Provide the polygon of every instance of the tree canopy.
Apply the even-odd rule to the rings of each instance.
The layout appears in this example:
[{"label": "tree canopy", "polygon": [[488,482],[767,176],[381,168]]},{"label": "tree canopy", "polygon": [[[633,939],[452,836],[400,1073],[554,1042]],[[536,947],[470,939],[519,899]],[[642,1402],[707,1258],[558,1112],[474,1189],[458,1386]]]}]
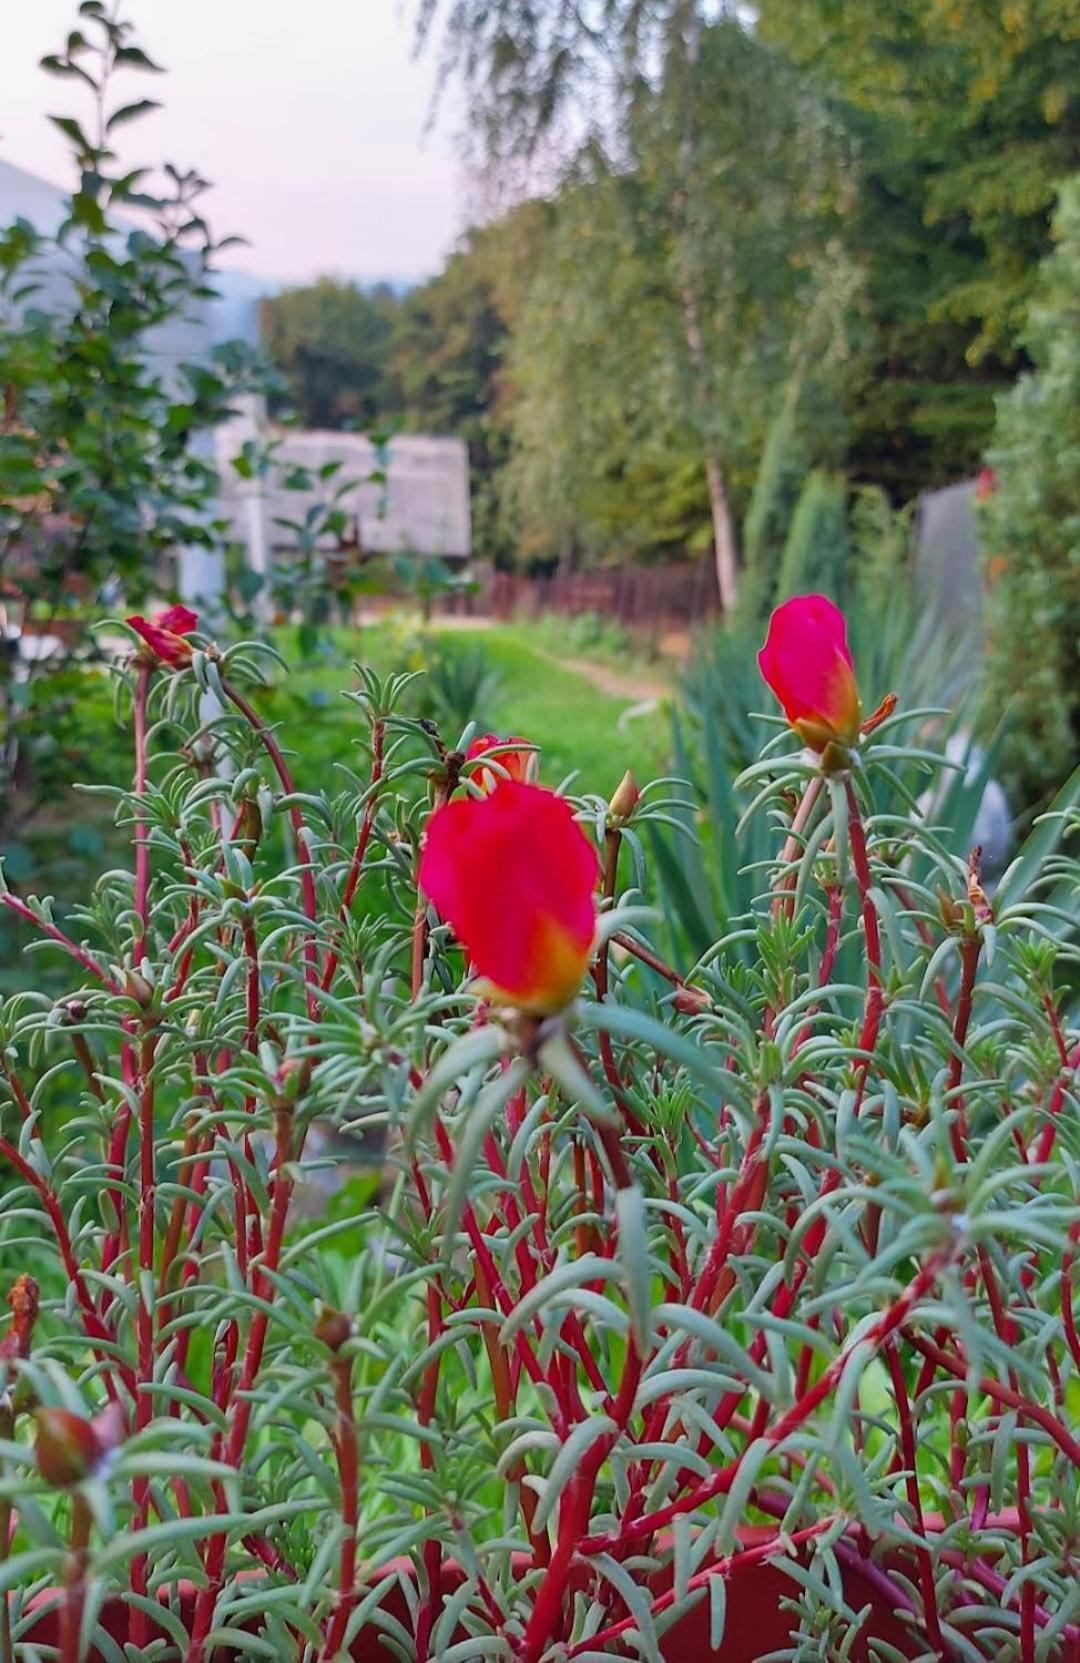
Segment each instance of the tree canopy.
[{"label": "tree canopy", "polygon": [[852,511],[864,486],[883,490],[893,507],[977,471],[992,435],[996,402],[1029,364],[1028,312],[1058,181],[1080,167],[1080,32],[1068,0],[1030,0],[995,8],[972,0],[761,0],[753,14],[712,0],[418,0],[419,35],[437,55],[442,77],[465,84],[475,162],[516,204],[467,236],[441,272],[402,299],[325,281],[269,304],[270,342],[303,419],[324,425],[382,422],[461,435],[472,451],[478,548],[500,560],[613,561],[713,548],[725,606],[742,586],[751,612],[773,595],[796,501],[815,468]]}]

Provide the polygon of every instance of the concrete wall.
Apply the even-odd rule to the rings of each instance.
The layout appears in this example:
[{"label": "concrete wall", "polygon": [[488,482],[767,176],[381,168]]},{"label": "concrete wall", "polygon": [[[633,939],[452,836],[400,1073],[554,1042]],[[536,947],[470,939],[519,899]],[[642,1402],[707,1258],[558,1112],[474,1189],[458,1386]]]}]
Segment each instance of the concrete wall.
[{"label": "concrete wall", "polygon": [[[471,554],[471,525],[467,445],[460,439],[406,434],[394,437],[382,453],[363,435],[339,432],[269,428],[266,437],[278,443],[272,472],[260,482],[241,481],[230,462],[252,433],[250,426],[231,424],[217,431],[217,449],[222,507],[240,540],[249,540],[252,494],[259,494],[269,547],[287,548],[295,539],[282,520],[302,521],[310,507],[328,500],[341,485],[351,484],[339,504],[347,515],[358,518],[361,546],[365,551],[463,559]],[[342,464],[334,478],[311,492],[284,489],[279,480],[289,465],[298,465],[313,472],[335,460]],[[371,478],[382,470],[386,481]]]}]

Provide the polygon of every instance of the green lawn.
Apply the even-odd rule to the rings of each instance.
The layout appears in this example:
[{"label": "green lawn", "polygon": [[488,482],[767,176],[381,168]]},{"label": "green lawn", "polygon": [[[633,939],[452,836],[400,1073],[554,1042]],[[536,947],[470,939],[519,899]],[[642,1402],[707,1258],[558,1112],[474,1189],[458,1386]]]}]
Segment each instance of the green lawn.
[{"label": "green lawn", "polygon": [[[549,649],[531,646],[526,625],[498,625],[482,630],[455,628],[452,620],[438,623],[431,632],[436,640],[454,639],[467,651],[481,652],[497,678],[489,701],[475,713],[481,729],[526,736],[541,748],[541,779],[554,786],[576,771],[576,788],[610,794],[628,766],[643,782],[669,769],[670,729],[666,702],[641,698],[632,691],[634,665],[627,667],[627,689],[619,694],[597,688],[579,672],[554,662]],[[320,761],[349,760],[353,719],[344,700],[338,708],[337,696],[354,682],[348,659],[353,654],[378,670],[421,667],[423,652],[395,619],[367,626],[354,642],[343,629],[333,632],[335,659],[295,669],[273,694],[259,698],[260,706],[283,726],[283,738],[302,756],[305,749],[316,752]],[[293,632],[284,632],[278,648],[289,661],[295,660]],[[654,666],[642,672],[648,687],[663,679]],[[459,736],[448,728],[444,736],[451,743]]]},{"label": "green lawn", "polygon": [[[500,625],[477,631],[441,621],[423,638],[414,620],[392,615],[359,631],[331,631],[320,659],[301,663],[296,630],[281,629],[275,642],[291,669],[253,697],[265,717],[279,725],[281,743],[291,753],[300,790],[332,788],[335,763],[353,764],[363,728],[357,709],[340,695],[356,681],[351,662],[358,657],[380,671],[423,668],[428,642],[452,642],[464,653],[481,653],[494,676],[491,691],[474,713],[479,729],[525,736],[541,748],[540,778],[554,787],[575,773],[575,789],[610,795],[628,766],[642,782],[670,770],[670,725],[666,701],[639,697],[663,684],[663,672],[645,662],[619,665],[625,684],[618,693],[594,686],[586,676],[555,661],[557,639],[549,624],[534,645],[528,625]],[[18,891],[54,893],[63,911],[84,892],[102,867],[127,858],[126,834],[113,828],[111,804],[75,791],[67,782],[127,785],[131,776],[131,736],[114,721],[111,689],[107,676],[82,672],[71,677],[64,715],[54,734],[56,772],[37,814],[5,848],[7,877]],[[443,734],[449,744],[457,741],[461,724],[447,720]],[[0,922],[0,954],[11,952],[10,932]],[[599,659],[601,676],[612,677],[611,656]],[[569,654],[579,665],[588,655],[579,647]]]}]

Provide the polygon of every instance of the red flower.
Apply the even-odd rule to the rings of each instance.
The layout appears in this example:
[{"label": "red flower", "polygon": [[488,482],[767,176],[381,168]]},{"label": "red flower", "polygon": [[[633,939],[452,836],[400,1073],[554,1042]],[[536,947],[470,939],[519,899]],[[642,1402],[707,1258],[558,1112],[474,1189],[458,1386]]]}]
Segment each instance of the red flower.
[{"label": "red flower", "polygon": [[831,742],[850,747],[858,737],[861,717],[860,701],[842,612],[823,595],[794,596],[772,613],[765,645],[757,657],[762,676],[780,702],[786,718],[808,747],[821,753]]},{"label": "red flower", "polygon": [[181,667],[191,660],[192,645],[186,638],[198,625],[197,613],[182,605],[176,605],[157,612],[149,620],[141,615],[128,616],[126,622],[144,641],[153,659],[175,667]]},{"label": "red flower", "polygon": [[[475,770],[473,777],[483,791],[490,792],[506,777],[517,782],[528,782],[532,777],[536,751],[530,747],[530,741],[519,736],[509,736],[503,739],[491,732],[473,739],[465,754],[468,761],[473,761],[492,752],[496,752],[492,759],[504,773],[497,773],[493,768],[482,768]],[[518,750],[512,747],[527,747]]]},{"label": "red flower", "polygon": [[576,995],[592,953],[597,913],[595,891],[599,874],[598,857],[565,800],[545,788],[513,780],[502,782],[486,796],[457,799],[439,808],[430,819],[419,871],[420,886],[459,937],[476,971],[491,984],[497,997],[532,1013],[545,1014],[564,1008]]},{"label": "red flower", "polygon": [[998,481],[996,471],[991,467],[984,467],[977,477],[974,489],[974,495],[977,502],[987,501],[995,495],[998,487]]}]

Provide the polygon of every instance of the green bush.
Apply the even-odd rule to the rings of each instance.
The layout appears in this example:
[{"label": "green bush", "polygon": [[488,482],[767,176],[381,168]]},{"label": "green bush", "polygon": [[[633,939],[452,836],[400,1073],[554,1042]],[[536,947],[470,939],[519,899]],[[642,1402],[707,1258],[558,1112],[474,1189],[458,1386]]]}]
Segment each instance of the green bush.
[{"label": "green bush", "polygon": [[738,609],[745,619],[764,618],[773,602],[781,563],[806,471],[805,454],[797,439],[794,402],[788,399],[769,429],[756,475],[743,530],[744,574]]},{"label": "green bush", "polygon": [[777,599],[782,601],[798,593],[821,592],[840,604],[844,600],[851,548],[847,511],[847,487],[843,477],[815,469],[808,475],[798,500],[784,547],[779,573]]},{"label": "green bush", "polygon": [[1037,301],[1032,308],[1025,341],[1035,366],[999,403],[994,445],[988,457],[996,473],[996,486],[981,504],[989,592],[986,720],[993,722],[1004,707],[1015,717],[1004,755],[1006,774],[1019,800],[1030,802],[1044,796],[1062,778],[1080,750],[1080,175],[1062,189],[1055,225],[1057,249],[1045,262]]}]

